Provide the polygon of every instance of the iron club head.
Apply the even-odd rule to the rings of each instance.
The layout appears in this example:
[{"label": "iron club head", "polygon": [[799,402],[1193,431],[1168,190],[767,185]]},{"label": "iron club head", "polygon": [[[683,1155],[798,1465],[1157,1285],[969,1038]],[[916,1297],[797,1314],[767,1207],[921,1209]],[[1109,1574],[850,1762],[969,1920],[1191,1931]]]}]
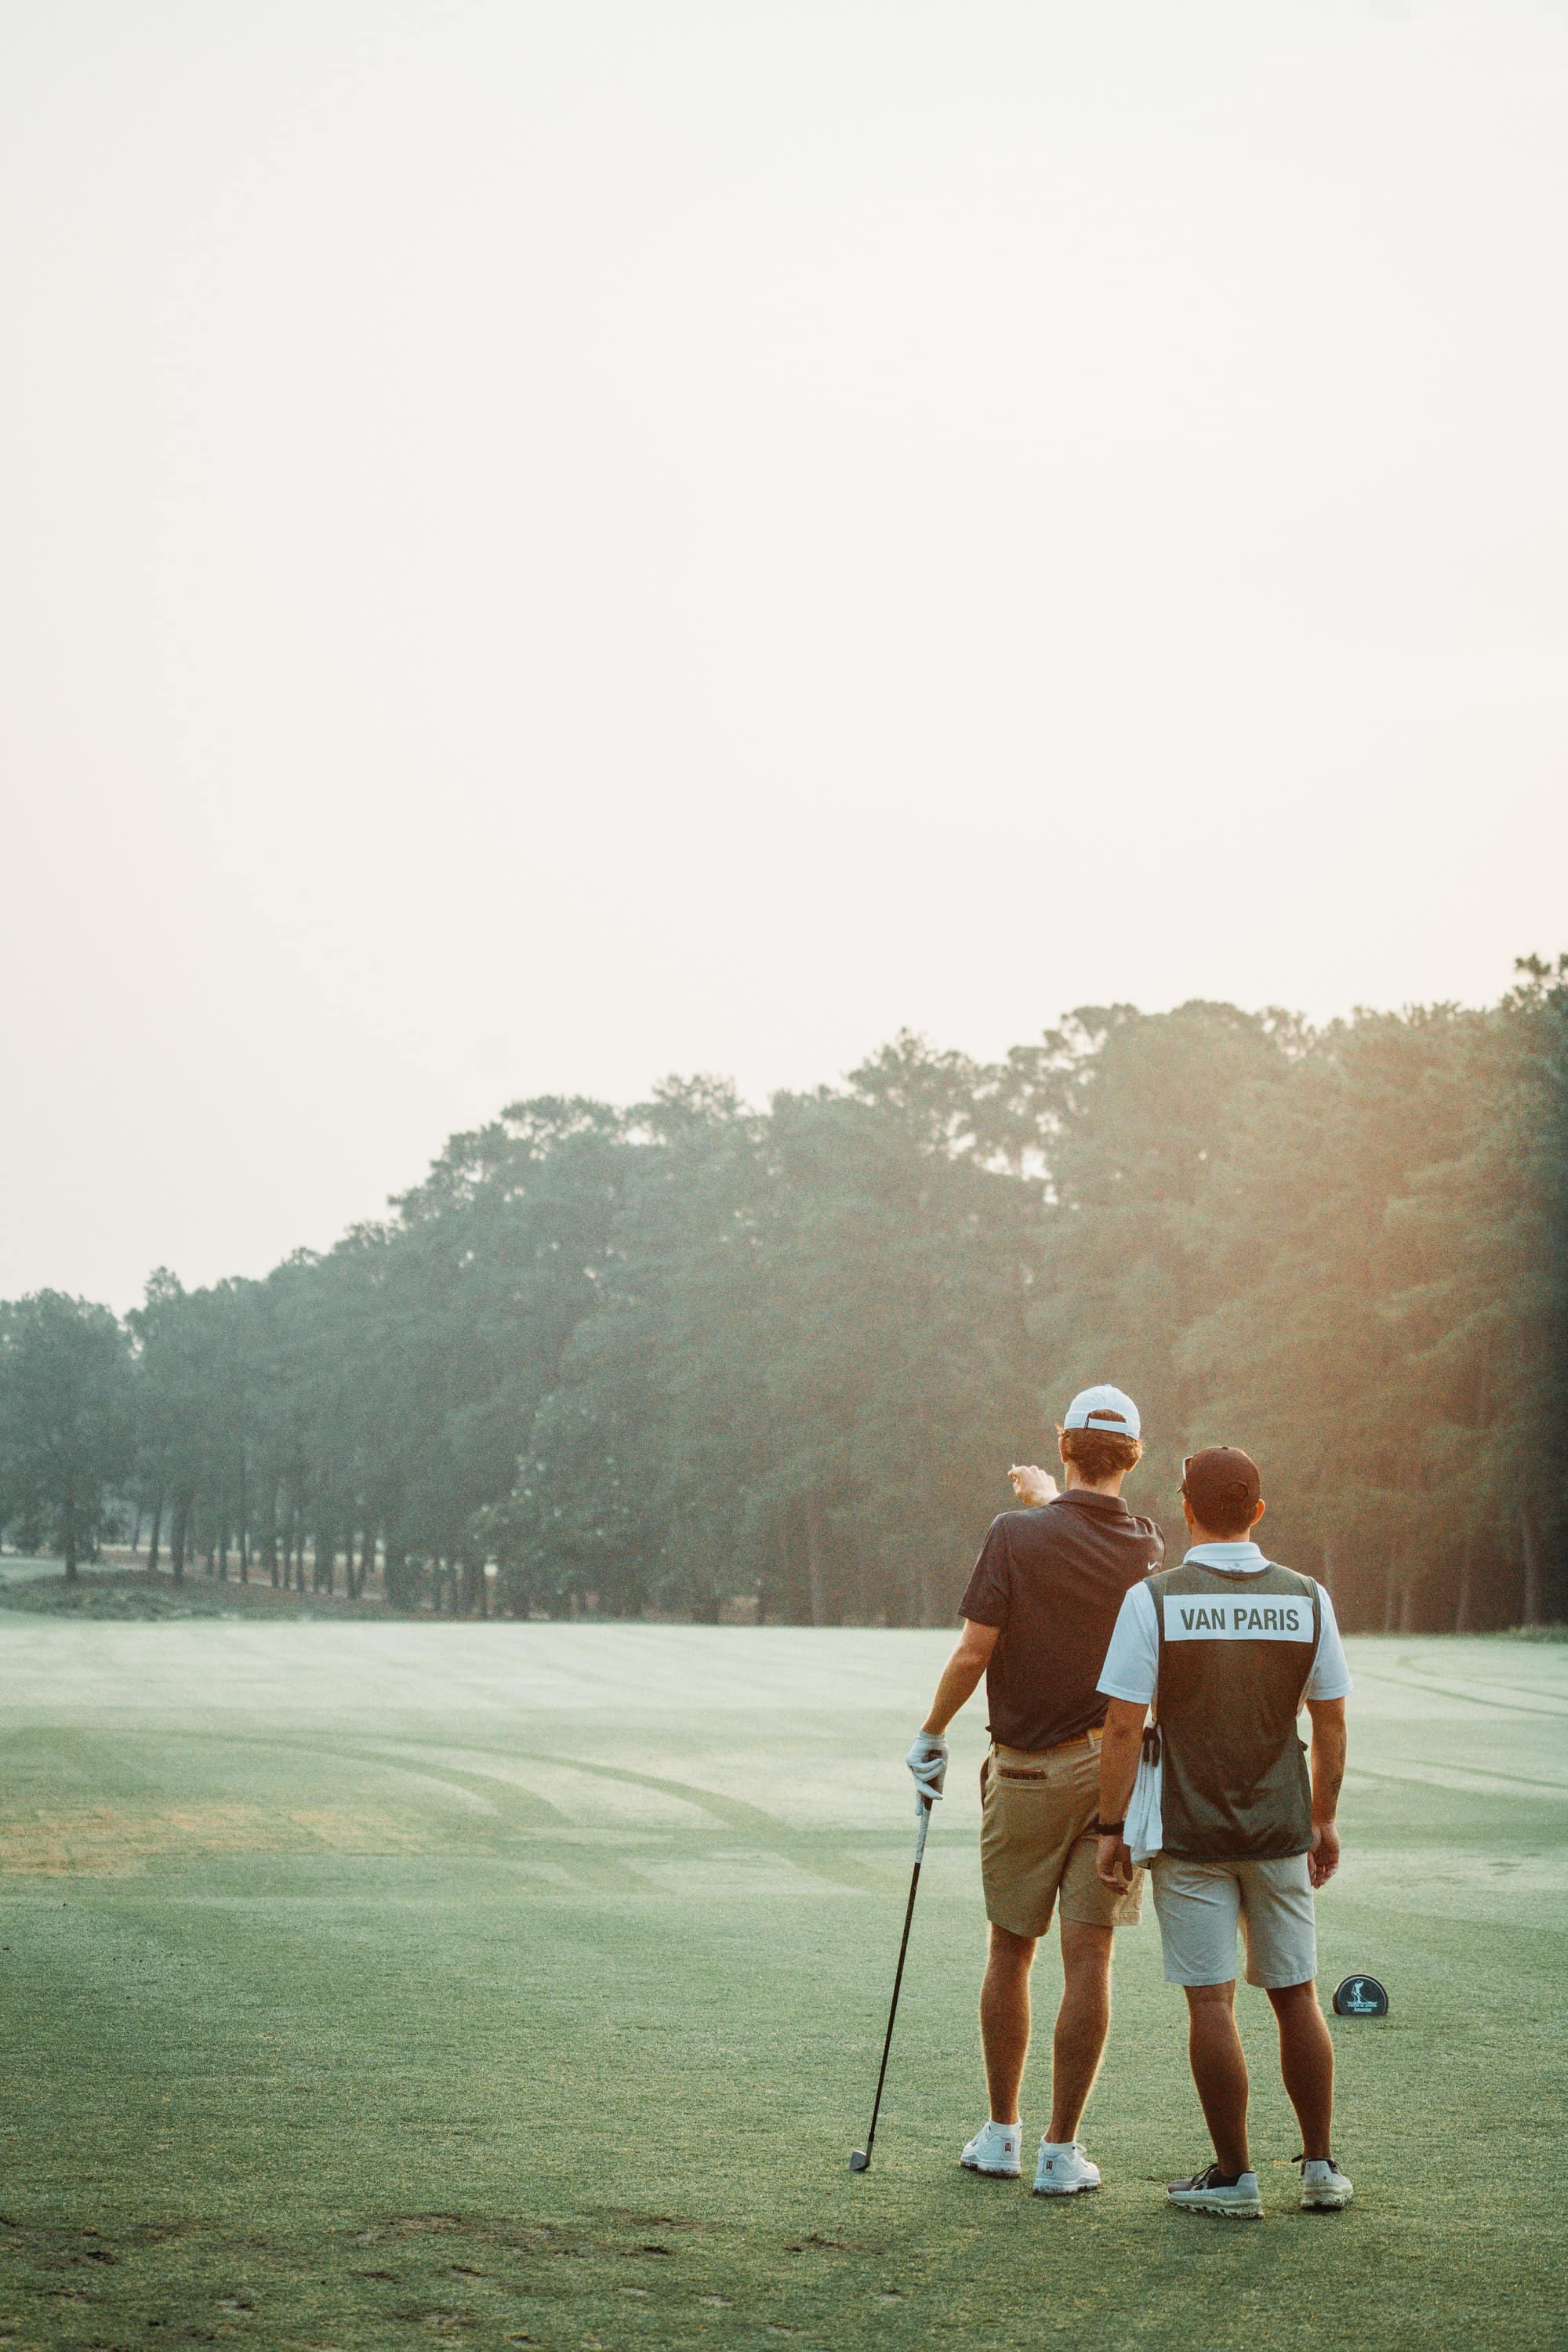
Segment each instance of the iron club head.
[{"label": "iron club head", "polygon": [[858,2173],[863,2172],[869,2168],[870,2158],[868,2152],[857,2150],[852,2153],[850,2160],[850,2168],[852,2172]]}]

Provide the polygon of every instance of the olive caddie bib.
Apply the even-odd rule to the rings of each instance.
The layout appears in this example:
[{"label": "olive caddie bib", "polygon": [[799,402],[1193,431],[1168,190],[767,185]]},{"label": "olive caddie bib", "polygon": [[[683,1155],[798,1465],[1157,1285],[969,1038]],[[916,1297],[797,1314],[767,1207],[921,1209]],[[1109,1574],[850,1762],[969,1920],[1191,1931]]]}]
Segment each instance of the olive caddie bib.
[{"label": "olive caddie bib", "polygon": [[1163,1767],[1163,1851],[1184,1858],[1210,1861],[1282,1858],[1308,1852],[1312,1835],[1310,1775],[1296,1722],[1321,1628],[1321,1598],[1315,1581],[1275,1563],[1251,1573],[1228,1572],[1196,1563],[1184,1563],[1150,1577],[1159,1635],[1157,1705]]}]

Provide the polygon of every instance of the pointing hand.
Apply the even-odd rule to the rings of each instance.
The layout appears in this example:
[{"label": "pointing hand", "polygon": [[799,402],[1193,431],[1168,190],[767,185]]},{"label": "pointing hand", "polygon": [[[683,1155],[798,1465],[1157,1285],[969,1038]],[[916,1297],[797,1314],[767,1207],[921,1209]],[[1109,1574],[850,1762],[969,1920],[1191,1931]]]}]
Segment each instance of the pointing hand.
[{"label": "pointing hand", "polygon": [[1037,1466],[1014,1464],[1008,1472],[1016,1497],[1021,1504],[1030,1507],[1047,1504],[1057,1498],[1058,1489],[1055,1479]]}]

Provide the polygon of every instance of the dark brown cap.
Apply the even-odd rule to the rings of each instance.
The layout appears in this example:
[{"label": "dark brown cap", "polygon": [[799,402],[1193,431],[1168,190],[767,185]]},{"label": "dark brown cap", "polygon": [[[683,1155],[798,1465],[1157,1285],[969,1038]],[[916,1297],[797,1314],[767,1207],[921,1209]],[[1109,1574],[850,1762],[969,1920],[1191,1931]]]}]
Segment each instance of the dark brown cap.
[{"label": "dark brown cap", "polygon": [[1204,1449],[1186,1459],[1182,1490],[1199,1525],[1222,1536],[1234,1531],[1244,1535],[1251,1523],[1262,1493],[1259,1468],[1248,1454],[1239,1448],[1221,1445]]}]

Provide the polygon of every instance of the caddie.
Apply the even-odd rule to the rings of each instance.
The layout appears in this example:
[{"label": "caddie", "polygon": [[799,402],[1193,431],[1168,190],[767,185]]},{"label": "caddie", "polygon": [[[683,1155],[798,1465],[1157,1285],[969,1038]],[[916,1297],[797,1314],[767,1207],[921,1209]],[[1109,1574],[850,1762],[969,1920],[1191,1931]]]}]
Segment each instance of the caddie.
[{"label": "caddie", "polygon": [[[1267,1990],[1278,2023],[1282,2078],[1302,2132],[1300,2207],[1333,2210],[1350,2203],[1352,2186],[1330,2152],[1334,2048],[1318,2001],[1313,1892],[1335,1872],[1341,1851],[1335,1819],[1346,1754],[1345,1699],[1352,1688],[1329,1594],[1313,1580],[1268,1559],[1251,1535],[1265,1508],[1258,1465],[1240,1448],[1213,1445],[1187,1458],[1181,1496],[1192,1543],[1182,1561],[1128,1592],[1098,1683],[1109,1705],[1101,1748],[1099,1876],[1111,1893],[1130,1885],[1135,1863],[1148,1857],[1167,1980],[1184,1986],[1188,2004],[1191,2067],[1215,2153],[1214,2163],[1167,2189],[1174,2205],[1247,2218],[1261,2216],[1262,2200],[1247,2143],[1248,2078],[1234,2015],[1238,1926],[1245,1940],[1247,1981]],[[1310,1771],[1296,1722],[1304,1702],[1311,1720]],[[1158,1720],[1144,1740],[1151,1703]],[[1139,1777],[1141,1749],[1152,1770]]]},{"label": "caddie", "polygon": [[982,1775],[981,1863],[990,1940],[980,2011],[990,2117],[962,2151],[965,2168],[997,2178],[1020,2177],[1022,2134],[1018,2102],[1031,2032],[1029,1979],[1037,1943],[1059,1911],[1063,1993],[1055,2030],[1051,2120],[1041,2143],[1034,2183],[1037,2195],[1067,2195],[1098,2188],[1101,2176],[1075,2137],[1109,2032],[1113,1927],[1139,1921],[1142,1874],[1114,1892],[1098,1879],[1095,1827],[1099,1799],[1099,1745],[1105,1707],[1095,1684],[1123,1595],[1163,1559],[1163,1538],[1152,1521],[1133,1515],[1119,1490],[1142,1453],[1138,1409],[1123,1391],[1105,1384],[1075,1395],[1058,1433],[1066,1491],[1035,1465],[1016,1465],[1010,1475],[1023,1507],[994,1520],[959,1608],[964,1628],[907,1762],[921,1792],[940,1797],[947,1764],[946,1727],[985,1675],[992,1745]]}]

